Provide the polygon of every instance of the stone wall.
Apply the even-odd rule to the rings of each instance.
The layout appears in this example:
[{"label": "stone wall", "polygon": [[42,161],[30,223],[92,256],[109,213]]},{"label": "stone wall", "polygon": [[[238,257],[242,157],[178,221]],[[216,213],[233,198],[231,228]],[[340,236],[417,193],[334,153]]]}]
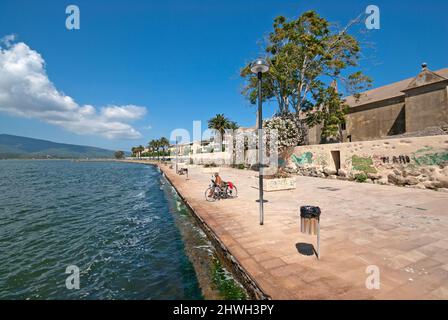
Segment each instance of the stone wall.
[{"label": "stone wall", "polygon": [[[423,69],[416,77],[404,80],[364,92],[357,96],[346,97],[346,102],[350,107],[346,119],[346,124],[342,136],[344,142],[369,141],[376,139],[384,139],[391,136],[422,131],[430,127],[439,127],[448,125],[448,68],[433,72],[428,69],[426,65],[422,65]],[[320,127],[310,128],[310,144],[320,143]]]},{"label": "stone wall", "polygon": [[200,165],[212,164],[221,165],[230,164],[233,158],[232,159],[232,154],[227,152],[216,152],[212,153],[201,153],[193,154],[189,156],[192,160],[193,164]]},{"label": "stone wall", "polygon": [[421,87],[407,91],[406,92],[406,132],[412,132],[419,131],[431,126],[443,126],[448,124],[448,88],[446,82],[440,84],[436,84],[429,88],[425,87]]},{"label": "stone wall", "polygon": [[[189,156],[193,164],[200,165],[212,164],[221,165],[232,165],[236,163],[235,157],[232,153],[228,152],[215,152],[213,153],[201,153],[193,154]],[[257,150],[246,150],[244,153],[244,159],[243,164],[247,166],[255,165],[257,162]]]},{"label": "stone wall", "polygon": [[403,96],[395,98],[350,109],[349,113],[347,115],[347,126],[346,135],[351,137],[351,141],[365,141],[377,139],[384,137],[403,133],[406,131],[405,120],[405,105]]},{"label": "stone wall", "polygon": [[286,171],[302,175],[338,179],[363,181],[371,183],[390,184],[448,191],[448,135],[420,137],[332,144],[305,146],[296,147],[289,158],[283,161]]}]

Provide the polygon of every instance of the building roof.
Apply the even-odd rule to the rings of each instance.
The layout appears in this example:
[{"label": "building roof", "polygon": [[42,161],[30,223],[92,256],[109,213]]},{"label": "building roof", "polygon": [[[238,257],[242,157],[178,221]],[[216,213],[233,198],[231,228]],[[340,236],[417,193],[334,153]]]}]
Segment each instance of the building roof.
[{"label": "building roof", "polygon": [[352,96],[346,97],[346,103],[351,107],[355,107],[388,99],[403,96],[405,90],[441,81],[448,80],[448,68],[438,70],[433,72],[427,69],[425,64],[422,70],[417,77],[414,77],[377,88],[363,92],[359,98]]}]

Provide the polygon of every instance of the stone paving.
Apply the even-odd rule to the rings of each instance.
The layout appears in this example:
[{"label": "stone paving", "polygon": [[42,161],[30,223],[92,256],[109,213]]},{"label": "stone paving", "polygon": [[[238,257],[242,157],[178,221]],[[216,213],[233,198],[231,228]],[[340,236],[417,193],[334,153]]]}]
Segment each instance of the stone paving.
[{"label": "stone paving", "polygon": [[[386,186],[298,176],[296,190],[265,193],[265,225],[259,226],[258,203],[254,202],[258,197],[258,190],[251,187],[255,172],[220,167],[221,176],[224,180],[234,182],[238,188],[238,198],[209,202],[205,201],[204,192],[210,183],[211,175],[203,173],[203,168],[190,169],[189,179],[175,174],[173,170],[161,164],[161,168],[196,212],[218,236],[243,267],[257,282],[263,291],[274,299],[448,299],[448,193],[391,186]],[[316,205],[322,209],[321,222],[321,258],[305,255],[300,249],[305,244],[315,245],[316,237],[300,233],[300,220],[298,210],[301,205]],[[380,289],[366,289],[366,280],[369,275],[365,269],[371,265],[378,266],[380,273]]]}]

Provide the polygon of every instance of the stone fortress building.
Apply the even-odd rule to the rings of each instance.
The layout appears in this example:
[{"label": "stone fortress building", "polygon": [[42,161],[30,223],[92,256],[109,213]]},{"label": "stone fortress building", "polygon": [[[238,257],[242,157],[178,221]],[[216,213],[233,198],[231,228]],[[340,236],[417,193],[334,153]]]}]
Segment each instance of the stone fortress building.
[{"label": "stone fortress building", "polygon": [[430,189],[448,192],[448,68],[435,71],[428,70],[427,64],[423,64],[421,72],[414,78],[407,79],[362,93],[359,97],[350,96],[345,99],[350,108],[346,118],[346,125],[342,129],[343,143],[320,144],[320,127],[309,128],[309,145],[299,146],[294,149],[290,158],[286,159],[286,169],[292,173],[323,178],[338,179]]},{"label": "stone fortress building", "polygon": [[[434,72],[428,69],[427,65],[423,63],[421,72],[416,77],[404,80],[364,92],[358,97],[350,96],[345,99],[350,108],[346,118],[346,124],[343,128],[343,142],[352,142],[382,139],[397,135],[408,135],[417,134],[430,128],[441,131],[447,130],[448,122],[448,67]],[[317,126],[309,130],[309,145],[320,144],[320,128]]]}]

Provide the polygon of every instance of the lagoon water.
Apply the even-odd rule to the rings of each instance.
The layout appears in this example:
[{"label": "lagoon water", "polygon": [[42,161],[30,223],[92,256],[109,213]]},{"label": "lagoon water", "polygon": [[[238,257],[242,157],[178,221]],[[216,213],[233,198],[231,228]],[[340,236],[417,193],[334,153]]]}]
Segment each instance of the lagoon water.
[{"label": "lagoon water", "polygon": [[[192,265],[185,254],[183,241],[175,223],[175,215],[170,208],[169,194],[163,190],[161,176],[157,169],[151,166],[111,162],[29,161],[2,160],[0,164],[0,299],[202,299],[201,291]],[[76,265],[80,271],[80,290],[70,290],[66,288],[66,267]]]}]

